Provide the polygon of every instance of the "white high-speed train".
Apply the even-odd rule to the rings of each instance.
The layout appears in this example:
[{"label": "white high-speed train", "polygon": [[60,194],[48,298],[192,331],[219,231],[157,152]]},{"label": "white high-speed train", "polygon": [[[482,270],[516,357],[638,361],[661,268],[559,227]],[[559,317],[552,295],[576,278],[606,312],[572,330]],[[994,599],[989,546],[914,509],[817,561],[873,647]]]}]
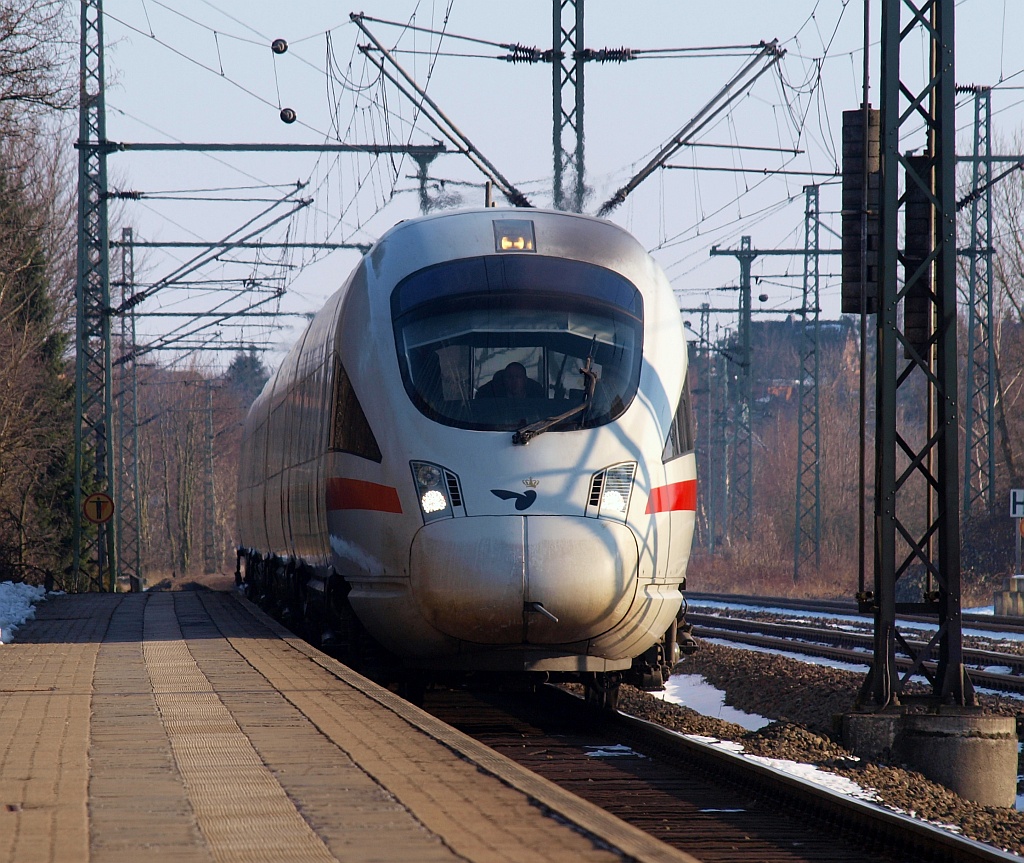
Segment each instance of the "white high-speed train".
[{"label": "white high-speed train", "polygon": [[677,626],[694,524],[696,487],[683,328],[674,298],[660,267],[627,232],[609,222],[561,212],[491,208],[442,214],[399,223],[376,243],[308,327],[253,405],[246,420],[238,492],[239,557],[250,593],[353,657],[380,647],[410,670],[539,672],[578,677],[598,703],[614,703],[620,679],[656,689],[678,657]]}]

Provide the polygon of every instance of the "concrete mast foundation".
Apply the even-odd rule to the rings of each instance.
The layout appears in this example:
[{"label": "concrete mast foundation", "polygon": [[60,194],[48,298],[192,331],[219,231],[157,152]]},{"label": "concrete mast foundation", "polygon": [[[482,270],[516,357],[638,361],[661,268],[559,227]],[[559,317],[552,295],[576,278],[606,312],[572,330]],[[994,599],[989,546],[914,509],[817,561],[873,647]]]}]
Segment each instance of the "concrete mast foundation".
[{"label": "concrete mast foundation", "polygon": [[1015,806],[1018,769],[1018,744],[1015,717],[983,714],[969,708],[943,706],[924,712],[913,712],[900,708],[892,708],[876,713],[851,713],[843,716],[843,738],[847,747],[860,758],[902,764],[953,791],[963,798],[986,806],[1011,807]]}]

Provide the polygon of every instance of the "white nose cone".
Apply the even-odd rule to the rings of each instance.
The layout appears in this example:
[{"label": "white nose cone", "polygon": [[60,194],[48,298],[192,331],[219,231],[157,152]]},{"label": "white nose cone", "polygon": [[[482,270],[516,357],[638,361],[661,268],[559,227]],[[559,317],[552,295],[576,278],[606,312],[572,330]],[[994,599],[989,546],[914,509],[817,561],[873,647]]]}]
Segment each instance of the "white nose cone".
[{"label": "white nose cone", "polygon": [[[618,623],[629,609],[635,593],[638,552],[632,532],[622,523],[586,518],[497,516],[451,519],[430,524],[418,532],[411,550],[411,587],[415,600],[432,626],[452,637],[480,644],[567,644],[595,637]],[[540,603],[557,621],[525,606],[529,603]]]}]

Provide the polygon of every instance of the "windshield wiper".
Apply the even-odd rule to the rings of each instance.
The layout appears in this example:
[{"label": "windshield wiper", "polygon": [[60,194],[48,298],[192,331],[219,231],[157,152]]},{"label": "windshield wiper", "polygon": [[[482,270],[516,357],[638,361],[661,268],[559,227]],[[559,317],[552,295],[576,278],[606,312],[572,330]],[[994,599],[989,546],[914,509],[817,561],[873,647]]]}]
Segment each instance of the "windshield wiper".
[{"label": "windshield wiper", "polygon": [[590,405],[598,380],[598,374],[592,370],[595,336],[591,346],[591,350],[583,366],[579,370],[584,377],[584,400],[579,404],[565,413],[529,424],[518,430],[513,434],[512,441],[513,445],[526,445],[533,438],[561,422],[585,411]]}]

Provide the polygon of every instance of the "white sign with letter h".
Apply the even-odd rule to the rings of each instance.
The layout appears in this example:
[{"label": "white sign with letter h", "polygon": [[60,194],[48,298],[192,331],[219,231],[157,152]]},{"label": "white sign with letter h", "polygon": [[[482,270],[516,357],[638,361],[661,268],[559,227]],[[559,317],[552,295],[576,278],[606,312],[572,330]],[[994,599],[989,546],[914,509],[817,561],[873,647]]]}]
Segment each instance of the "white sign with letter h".
[{"label": "white sign with letter h", "polygon": [[1012,489],[1010,493],[1010,518],[1024,518],[1024,489]]}]

